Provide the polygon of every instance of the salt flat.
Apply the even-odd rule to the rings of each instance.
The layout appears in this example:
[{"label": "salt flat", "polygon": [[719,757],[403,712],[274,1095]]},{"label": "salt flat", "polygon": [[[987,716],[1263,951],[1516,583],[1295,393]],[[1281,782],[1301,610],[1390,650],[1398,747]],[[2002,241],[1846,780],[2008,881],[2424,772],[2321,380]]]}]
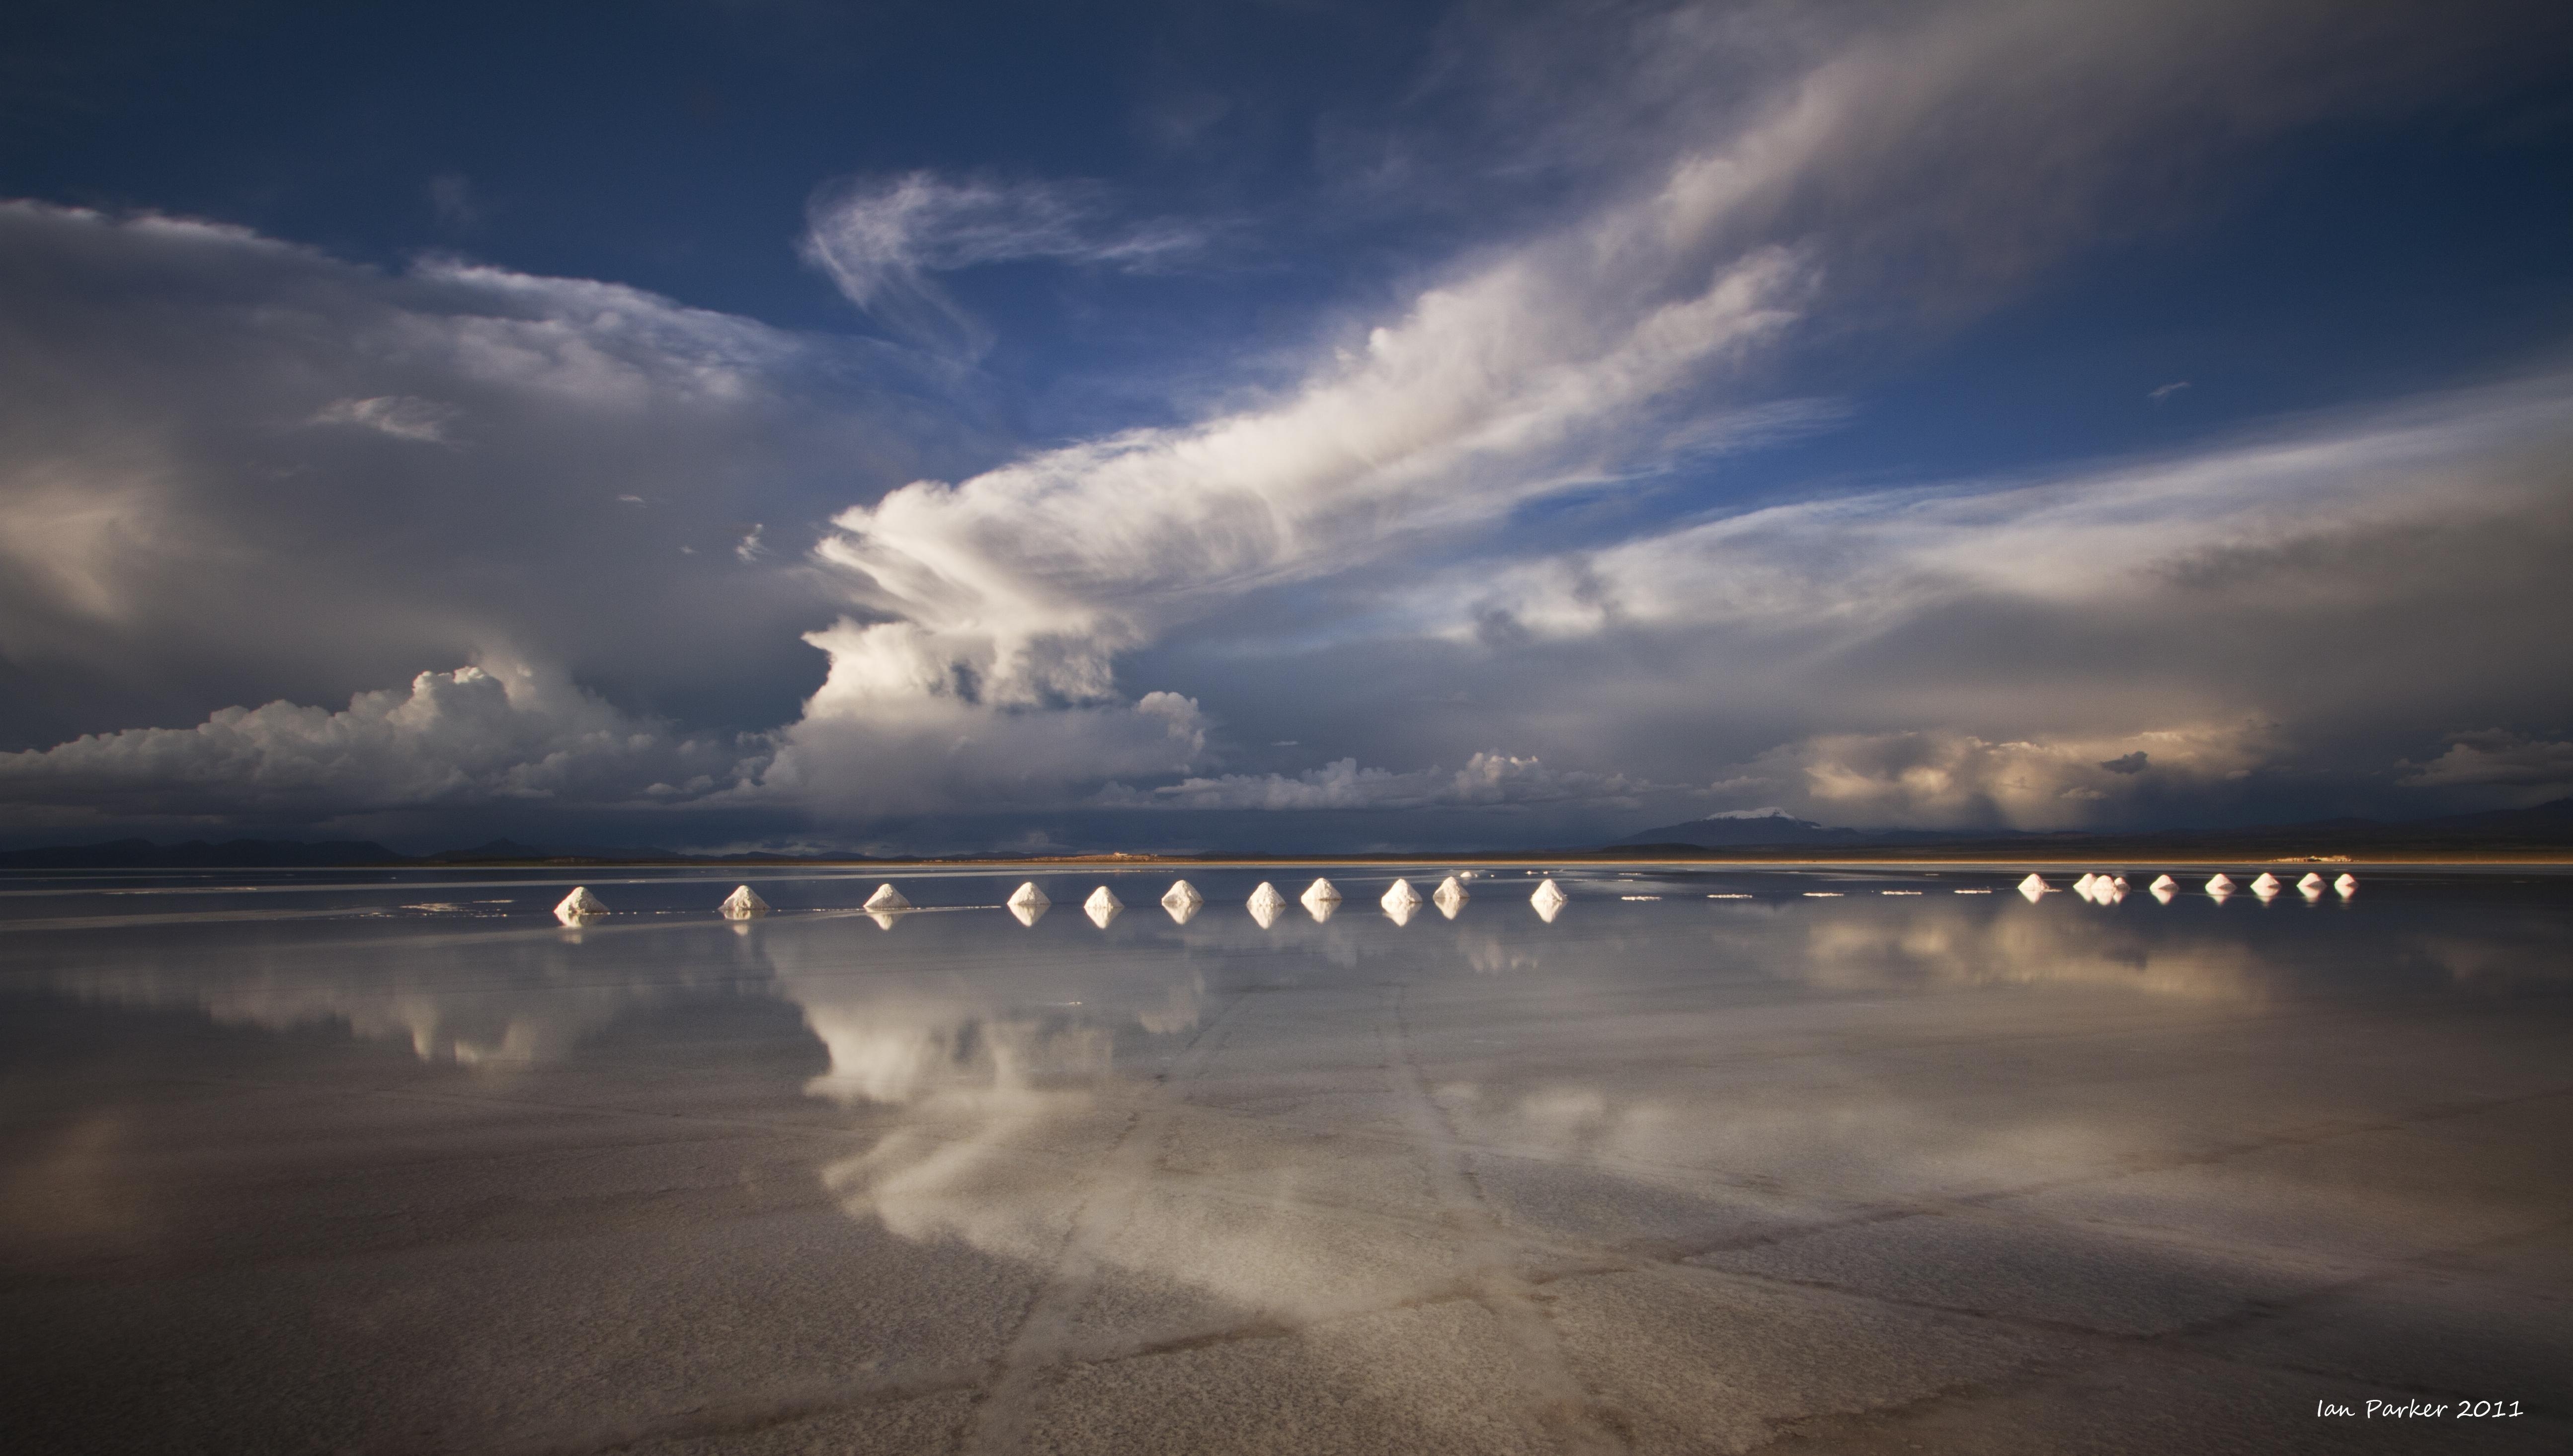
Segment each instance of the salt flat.
[{"label": "salt flat", "polygon": [[[1192,872],[1204,909],[1165,913],[1166,876],[1046,874],[1034,925],[999,908],[1024,876],[901,876],[909,914],[858,915],[882,877],[771,874],[752,883],[773,915],[718,919],[736,878],[675,871],[588,880],[611,914],[566,928],[549,913],[574,880],[530,875],[17,879],[0,917],[0,1392],[14,1449],[56,1451],[2563,1451],[2573,1441],[2573,884],[2539,875],[2371,875],[2353,898],[2022,899],[2015,872],[1558,872],[1572,902],[1548,924],[1518,871],[1471,878],[1457,916],[1377,908],[1397,870],[1346,869],[1327,920],[1291,905],[1265,930],[1244,907],[1258,873]],[[2447,1418],[2318,1417],[2371,1400],[2449,1405]],[[1104,882],[1126,908],[1099,927],[1079,907]],[[2457,1419],[2475,1399],[2517,1403],[2517,1418]]]}]

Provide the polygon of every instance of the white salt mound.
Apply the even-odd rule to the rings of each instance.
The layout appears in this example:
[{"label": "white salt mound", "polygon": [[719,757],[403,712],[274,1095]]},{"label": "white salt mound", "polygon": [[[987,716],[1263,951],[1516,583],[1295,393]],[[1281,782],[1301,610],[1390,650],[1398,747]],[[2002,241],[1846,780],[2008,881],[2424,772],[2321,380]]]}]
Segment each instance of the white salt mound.
[{"label": "white salt mound", "polygon": [[1032,909],[1049,906],[1052,901],[1032,882],[1024,882],[1008,899],[1006,904],[1015,909],[1023,908]]},{"label": "white salt mound", "polygon": [[2250,888],[2257,893],[2275,893],[2280,887],[2280,883],[2271,873],[2263,872],[2252,883]]},{"label": "white salt mound", "polygon": [[882,913],[912,908],[910,902],[890,884],[881,884],[865,903],[863,908],[868,911]]},{"label": "white salt mound", "polygon": [[2345,898],[2351,895],[2357,887],[2358,883],[2353,876],[2347,873],[2342,873],[2333,883],[2333,887],[2341,896]]},{"label": "white salt mound", "polygon": [[569,923],[579,919],[607,914],[607,906],[584,887],[575,887],[553,908],[558,920]]},{"label": "white salt mound", "polygon": [[1452,875],[1445,878],[1433,893],[1431,899],[1443,909],[1451,910],[1469,899],[1457,876]]},{"label": "white salt mound", "polygon": [[2177,884],[2169,874],[2162,874],[2155,879],[2148,888],[2158,893],[2177,889]]},{"label": "white salt mound", "polygon": [[2297,882],[2297,889],[2309,895],[2317,894],[2325,887],[2325,883],[2318,873],[2309,872]]},{"label": "white salt mound", "polygon": [[727,918],[738,920],[760,917],[770,913],[771,906],[747,885],[740,885],[720,906],[720,913]]},{"label": "white salt mound", "polygon": [[2231,893],[2235,889],[2234,882],[2220,872],[2207,879],[2203,887],[2207,894],[2219,896]]},{"label": "white salt mound", "polygon": [[1414,908],[1424,903],[1422,899],[1406,879],[1397,878],[1380,899],[1381,906],[1389,912],[1397,907]]},{"label": "white salt mound", "polygon": [[1107,886],[1102,885],[1094,890],[1084,903],[1084,910],[1095,912],[1106,910],[1120,910],[1124,908],[1122,903]]},{"label": "white salt mound", "polygon": [[2087,871],[2075,883],[2074,887],[2076,891],[2087,895],[2098,877]]},{"label": "white salt mound", "polygon": [[1531,903],[1541,906],[1550,905],[1558,908],[1568,902],[1568,897],[1551,878],[1545,878],[1531,895]]},{"label": "white salt mound", "polygon": [[1263,881],[1247,901],[1255,914],[1265,908],[1273,914],[1286,906],[1287,902],[1272,883]]},{"label": "white salt mound", "polygon": [[1326,878],[1318,878],[1309,885],[1300,898],[1308,908],[1318,903],[1337,903],[1342,897]]},{"label": "white salt mound", "polygon": [[1177,915],[1183,908],[1203,905],[1203,897],[1187,880],[1183,879],[1175,882],[1160,900],[1161,906]]},{"label": "white salt mound", "polygon": [[2031,873],[2020,883],[2019,888],[2024,894],[2034,895],[2046,893],[2050,888],[2045,880],[2037,874]]}]

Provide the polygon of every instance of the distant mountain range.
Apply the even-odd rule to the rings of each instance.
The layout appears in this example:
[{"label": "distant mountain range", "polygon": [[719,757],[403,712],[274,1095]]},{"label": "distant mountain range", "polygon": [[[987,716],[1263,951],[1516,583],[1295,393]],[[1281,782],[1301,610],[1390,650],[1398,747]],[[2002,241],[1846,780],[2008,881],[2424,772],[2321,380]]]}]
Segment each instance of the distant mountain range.
[{"label": "distant mountain range", "polygon": [[2550,848],[2573,846],[2573,797],[2526,808],[2393,821],[2346,818],[2233,829],[2091,832],[1980,830],[1864,830],[1828,827],[1780,813],[1750,816],[1729,815],[1649,829],[1617,841],[1611,849],[1820,850],[1925,847],[2055,852],[2111,844],[2166,849],[2310,847],[2314,852],[2406,848],[2438,850]]},{"label": "distant mountain range", "polygon": [[[1565,858],[1587,853],[1628,860],[1677,851],[1881,856],[1910,850],[1943,857],[1984,853],[2003,858],[2086,853],[2425,853],[2573,849],[2573,797],[2528,808],[2395,821],[2349,818],[2222,830],[2175,830],[2097,833],[2068,832],[1877,830],[1831,827],[1783,814],[1727,815],[1645,830],[1597,850],[1559,849],[1393,857],[1454,860],[1532,853]],[[865,861],[873,856],[757,853],[701,857],[653,847],[539,846],[503,839],[424,856],[407,856],[371,841],[197,840],[169,846],[134,838],[102,843],[0,852],[0,870],[65,869],[116,870],[409,867],[622,863],[805,863]],[[1183,858],[1238,858],[1210,854]]]}]

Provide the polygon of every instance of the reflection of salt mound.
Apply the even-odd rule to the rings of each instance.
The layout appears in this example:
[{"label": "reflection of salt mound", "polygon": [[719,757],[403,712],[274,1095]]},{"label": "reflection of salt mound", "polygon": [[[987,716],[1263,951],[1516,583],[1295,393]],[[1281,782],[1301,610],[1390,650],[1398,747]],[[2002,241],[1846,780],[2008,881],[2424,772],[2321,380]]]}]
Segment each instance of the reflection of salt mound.
[{"label": "reflection of salt mound", "polygon": [[772,908],[746,884],[738,887],[721,905],[720,913],[728,919],[743,920],[767,915]]},{"label": "reflection of salt mound", "polygon": [[2177,883],[2171,876],[2165,873],[2159,876],[2148,887],[2157,894],[2177,889]]},{"label": "reflection of salt mound", "polygon": [[2235,888],[2234,883],[2224,874],[2219,872],[2205,881],[2203,887],[2206,893],[2219,899],[2232,893]]},{"label": "reflection of salt mound", "polygon": [[1406,909],[1415,909],[1424,902],[1406,879],[1397,878],[1380,899],[1380,905],[1389,912],[1400,906]]},{"label": "reflection of salt mound", "polygon": [[584,887],[575,887],[553,908],[557,918],[567,925],[608,913],[606,905]]},{"label": "reflection of salt mound", "polygon": [[1340,893],[1324,878],[1318,878],[1309,885],[1300,898],[1304,907],[1318,919],[1326,919],[1328,912],[1320,908],[1326,905],[1335,907],[1342,899]]},{"label": "reflection of salt mound", "polygon": [[1551,923],[1557,914],[1568,902],[1568,897],[1550,877],[1542,880],[1531,897],[1531,903],[1546,922]]},{"label": "reflection of salt mound", "polygon": [[1383,912],[1397,927],[1406,926],[1423,903],[1416,898],[1410,900],[1382,902]]},{"label": "reflection of salt mound", "polygon": [[2358,883],[2351,874],[2343,873],[2333,882],[2333,887],[2339,895],[2345,898],[2349,897],[2357,887]]},{"label": "reflection of salt mound", "polygon": [[868,912],[868,916],[881,930],[890,931],[898,922],[899,916],[891,911]]},{"label": "reflection of salt mound", "polygon": [[864,904],[863,908],[870,912],[880,913],[911,909],[910,902],[890,884],[881,884]]},{"label": "reflection of salt mound", "polygon": [[1124,909],[1123,903],[1104,885],[1095,889],[1083,904],[1084,913],[1100,928],[1105,929]]},{"label": "reflection of salt mound", "polygon": [[1445,878],[1433,893],[1431,899],[1445,917],[1453,920],[1469,897],[1456,876],[1451,876]]},{"label": "reflection of salt mound", "polygon": [[2174,882],[2164,875],[2149,887],[2149,892],[2156,901],[2164,905],[2169,905],[2175,899],[2177,891]]}]

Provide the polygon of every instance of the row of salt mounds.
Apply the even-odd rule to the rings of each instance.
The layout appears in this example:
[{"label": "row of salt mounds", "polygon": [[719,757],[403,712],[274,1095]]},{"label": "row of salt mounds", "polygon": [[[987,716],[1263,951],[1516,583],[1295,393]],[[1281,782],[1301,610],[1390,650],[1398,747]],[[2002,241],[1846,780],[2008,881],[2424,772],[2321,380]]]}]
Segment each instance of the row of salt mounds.
[{"label": "row of salt mounds", "polygon": [[583,885],[573,888],[553,909],[558,920],[568,925],[608,914],[608,907]]},{"label": "row of salt mounds", "polygon": [[745,883],[737,887],[718,909],[726,919],[745,920],[765,916],[771,912],[771,906]]}]

